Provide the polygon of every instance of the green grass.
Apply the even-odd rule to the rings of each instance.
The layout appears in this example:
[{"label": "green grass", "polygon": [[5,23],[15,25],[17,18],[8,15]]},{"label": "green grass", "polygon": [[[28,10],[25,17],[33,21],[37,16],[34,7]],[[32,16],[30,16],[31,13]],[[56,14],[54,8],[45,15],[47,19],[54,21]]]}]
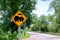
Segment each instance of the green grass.
[{"label": "green grass", "polygon": [[[24,37],[24,33],[23,31],[20,35],[21,39],[29,38],[30,36],[28,33],[27,34],[26,32]],[[13,39],[16,40],[18,39]],[[17,36],[18,38],[18,35]]]},{"label": "green grass", "polygon": [[28,38],[31,36],[27,33],[26,32],[24,36],[24,32],[22,32],[21,35],[21,39]]},{"label": "green grass", "polygon": [[[0,31],[0,40],[17,40],[18,38],[18,33],[15,31],[12,35],[10,31],[4,33],[3,31]],[[21,35],[20,33],[21,37],[20,35],[21,39],[28,38],[30,37],[30,35],[26,33],[25,32],[25,37],[24,35],[24,31],[22,29]]]}]

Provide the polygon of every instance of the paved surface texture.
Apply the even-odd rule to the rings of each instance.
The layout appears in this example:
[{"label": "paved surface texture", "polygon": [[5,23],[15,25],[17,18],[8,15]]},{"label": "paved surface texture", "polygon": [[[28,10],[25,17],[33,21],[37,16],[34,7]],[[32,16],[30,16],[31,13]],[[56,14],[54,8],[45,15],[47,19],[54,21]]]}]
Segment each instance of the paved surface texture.
[{"label": "paved surface texture", "polygon": [[53,35],[41,33],[29,32],[27,32],[31,35],[30,38],[24,40],[60,40],[60,36]]}]

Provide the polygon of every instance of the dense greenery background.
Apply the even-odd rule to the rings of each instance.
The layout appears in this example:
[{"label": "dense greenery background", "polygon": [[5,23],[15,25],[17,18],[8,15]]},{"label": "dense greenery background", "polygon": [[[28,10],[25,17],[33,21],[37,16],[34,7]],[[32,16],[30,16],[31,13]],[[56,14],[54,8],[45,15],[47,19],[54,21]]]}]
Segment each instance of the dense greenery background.
[{"label": "dense greenery background", "polygon": [[[19,28],[13,22],[11,22],[11,16],[14,15],[18,11],[20,10],[21,12],[24,13],[25,16],[27,16],[28,20],[26,21],[26,25],[25,26],[29,28],[32,23],[32,13],[31,13],[33,9],[35,9],[36,0],[0,0],[0,15],[3,16],[0,19],[1,22],[0,22],[0,29],[2,29],[0,30],[1,32],[0,32],[0,40],[15,40],[15,38],[12,38],[12,37],[16,37],[16,40],[17,40],[17,37],[16,37],[17,36],[17,29]],[[24,24],[22,25],[22,29],[24,29]],[[22,36],[23,34],[21,34]],[[16,32],[14,33],[14,32]],[[16,34],[15,34],[16,33]]]},{"label": "dense greenery background", "polygon": [[[50,10],[49,11],[53,9],[55,10],[53,11],[55,11],[53,15],[49,14],[48,16],[43,15],[39,17],[37,17],[37,15],[33,13],[32,12],[33,9],[35,9],[36,0],[21,0],[23,1],[19,0],[0,0],[0,16],[1,14],[0,22],[1,20],[0,25],[0,40],[12,40],[12,36],[14,40],[16,39],[17,40],[17,26],[12,22],[11,21],[11,16],[15,14],[18,10],[20,10],[27,16],[28,20],[26,21],[26,25],[25,26],[29,28],[30,28],[31,31],[35,31],[44,32],[49,32],[60,33],[60,0],[52,0],[51,4],[50,5],[50,9],[49,7]],[[24,23],[21,28],[24,29]],[[29,30],[29,29],[28,28],[28,30]],[[23,31],[22,30],[22,32],[23,32]]]},{"label": "dense greenery background", "polygon": [[34,31],[47,32],[53,32],[58,33],[59,32],[60,34],[60,0],[52,0],[51,5],[50,3],[50,7],[48,11],[51,11],[53,9],[54,10],[54,14],[53,15],[49,14],[48,16],[43,15],[38,18],[36,17],[38,16],[34,15],[33,18],[34,23],[32,27],[33,32]]},{"label": "dense greenery background", "polygon": [[2,16],[1,20],[3,21],[3,24],[0,25],[3,26],[3,30],[5,31],[6,29],[6,31],[11,30],[12,32],[17,30],[17,26],[12,22],[11,21],[11,16],[15,14],[16,12],[20,10],[21,12],[22,10],[22,14],[23,12],[25,16],[26,15],[28,19],[26,22],[26,26],[29,27],[30,27],[30,26],[32,23],[32,14],[31,13],[34,8],[35,10],[35,6],[36,2],[35,0],[21,0],[23,1],[19,0],[1,0],[0,3],[0,9],[1,13],[0,13]]}]

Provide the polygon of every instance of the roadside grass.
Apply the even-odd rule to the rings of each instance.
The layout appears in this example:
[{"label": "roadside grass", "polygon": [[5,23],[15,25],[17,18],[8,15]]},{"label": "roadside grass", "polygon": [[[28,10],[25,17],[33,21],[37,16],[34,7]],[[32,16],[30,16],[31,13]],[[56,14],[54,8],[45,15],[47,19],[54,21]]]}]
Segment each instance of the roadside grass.
[{"label": "roadside grass", "polygon": [[24,32],[22,33],[21,34],[21,39],[28,38],[31,36],[27,33],[26,32],[24,36]]},{"label": "roadside grass", "polygon": [[49,32],[45,32],[37,31],[33,31],[39,33],[43,33],[55,35],[60,36],[60,33]]},{"label": "roadside grass", "polygon": [[60,33],[51,33],[52,35],[56,35],[60,36]]},{"label": "roadside grass", "polygon": [[60,36],[60,33],[56,33],[50,32],[41,32],[44,33],[49,34],[56,35]]},{"label": "roadside grass", "polygon": [[[0,30],[0,40],[18,40],[18,33],[16,31],[12,34],[11,35],[11,31],[5,32],[4,34],[4,32]],[[22,31],[20,35],[21,37],[21,39],[29,38],[31,36],[27,33],[26,32],[24,37],[24,31]]]},{"label": "roadside grass", "polygon": [[[29,36],[31,35],[27,33],[26,32],[24,36],[24,32],[21,32],[20,34],[21,40],[24,39],[31,37]],[[16,40],[18,39],[18,36],[17,34],[17,39],[13,39]]]},{"label": "roadside grass", "polygon": [[26,33],[27,32],[26,30],[25,35],[23,30],[22,29],[21,35],[21,39],[28,38],[30,37],[30,34]]}]

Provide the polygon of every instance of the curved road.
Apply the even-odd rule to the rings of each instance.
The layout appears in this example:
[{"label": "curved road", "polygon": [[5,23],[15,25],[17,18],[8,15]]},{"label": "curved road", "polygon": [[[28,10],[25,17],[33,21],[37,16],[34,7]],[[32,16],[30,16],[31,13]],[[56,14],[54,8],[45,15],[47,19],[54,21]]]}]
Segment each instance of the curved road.
[{"label": "curved road", "polygon": [[30,38],[26,40],[60,40],[60,36],[53,35],[41,33],[29,32],[27,33],[31,34]]}]

